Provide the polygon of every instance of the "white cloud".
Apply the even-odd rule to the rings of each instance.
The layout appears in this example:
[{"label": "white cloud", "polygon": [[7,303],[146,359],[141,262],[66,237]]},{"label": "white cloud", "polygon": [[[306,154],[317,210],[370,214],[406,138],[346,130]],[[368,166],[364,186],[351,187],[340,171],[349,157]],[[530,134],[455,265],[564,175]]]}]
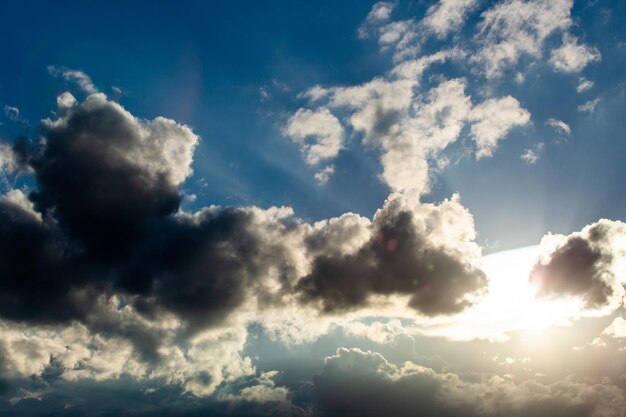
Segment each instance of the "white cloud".
[{"label": "white cloud", "polygon": [[616,338],[626,338],[626,320],[621,317],[616,317],[612,323],[603,331],[603,334]]},{"label": "white cloud", "polygon": [[435,87],[424,93],[418,91],[422,75],[432,64],[466,56],[463,52],[456,50],[444,50],[436,53],[396,64],[385,77],[376,77],[370,81],[356,86],[325,88],[317,85],[300,95],[320,103],[319,112],[326,107],[348,110],[347,122],[353,130],[363,134],[363,144],[382,149],[381,161],[383,170],[381,177],[393,190],[418,195],[424,194],[430,190],[430,160],[441,162],[439,158],[441,152],[458,139],[466,123],[471,123],[471,134],[477,146],[477,158],[491,155],[498,143],[512,127],[527,124],[531,116],[513,97],[493,98],[473,106],[470,97],[465,94],[466,79],[443,80]]},{"label": "white cloud", "polygon": [[383,151],[381,158],[383,168],[382,177],[393,190],[419,195],[429,190],[430,186],[428,159],[436,157],[440,152],[457,139],[462,129],[464,121],[471,108],[470,98],[464,95],[465,84],[463,80],[450,80],[442,83],[428,92],[424,98],[416,97],[406,112],[399,115],[392,113],[387,114],[388,121],[375,111],[365,124],[360,118],[356,126],[364,126],[369,143],[376,141]]},{"label": "white cloud", "polygon": [[[92,318],[102,325],[103,332],[94,332],[82,324],[74,323],[64,326],[38,326],[1,322],[2,337],[0,341],[0,350],[3,354],[7,374],[13,377],[39,377],[54,362],[64,370],[60,377],[66,381],[78,381],[89,380],[102,381],[116,379],[125,375],[137,380],[152,380],[181,385],[186,392],[198,396],[211,395],[222,382],[230,382],[245,376],[254,375],[255,371],[249,358],[240,355],[247,336],[245,328],[238,326],[212,329],[195,336],[182,346],[177,343],[183,329],[181,322],[170,316],[159,316],[149,320],[139,314],[129,306],[118,308],[120,301],[117,297],[110,298],[98,297],[99,312]],[[160,339],[158,348],[161,359],[157,368],[139,357],[130,340],[121,336],[124,332],[156,336]],[[117,335],[109,330],[120,329]],[[262,400],[258,391],[257,400]],[[252,391],[248,396],[255,396]]]},{"label": "white cloud", "polygon": [[32,202],[28,198],[21,190],[17,189],[12,189],[0,197],[0,202],[9,203],[16,206],[20,208],[23,213],[26,213],[34,218],[38,222],[42,222],[42,217],[41,213],[37,212]]},{"label": "white cloud", "polygon": [[50,74],[56,77],[61,77],[67,81],[74,82],[84,93],[89,94],[97,93],[98,91],[91,79],[86,73],[80,70],[71,69],[66,67],[56,67],[51,65],[46,68]]},{"label": "white cloud", "polygon": [[534,164],[539,160],[539,156],[533,149],[527,148],[520,157],[525,163],[530,164]]},{"label": "white cloud", "polygon": [[557,119],[551,118],[546,120],[545,125],[552,127],[553,129],[559,133],[563,133],[569,136],[571,133],[571,129],[569,125],[563,121]]},{"label": "white cloud", "polygon": [[3,174],[12,174],[16,172],[19,168],[18,159],[13,149],[10,145],[4,143],[0,143],[0,172]]},{"label": "white cloud", "polygon": [[309,250],[314,253],[324,249],[330,252],[339,254],[343,256],[353,254],[371,238],[371,222],[369,219],[353,213],[345,213],[338,217],[318,221],[312,225]]},{"label": "white cloud", "polygon": [[489,99],[473,108],[469,118],[472,122],[471,131],[474,140],[477,146],[476,156],[479,158],[487,156],[491,156],[498,143],[508,132],[513,127],[527,124],[530,120],[530,113],[520,106],[519,102],[511,96],[495,99]]},{"label": "white cloud", "polygon": [[586,79],[582,76],[579,80],[579,83],[575,90],[579,93],[582,93],[590,89],[594,86],[594,82]]},{"label": "white cloud", "polygon": [[276,387],[274,380],[278,375],[278,371],[270,371],[262,374],[257,379],[258,384],[242,388],[237,395],[228,395],[219,399],[226,400],[242,400],[256,403],[273,402],[286,402],[290,391],[285,387]]},{"label": "white cloud", "polygon": [[317,183],[323,184],[327,183],[331,176],[333,175],[334,171],[334,166],[332,165],[328,165],[321,170],[316,173],[315,172],[314,178],[319,182]]},{"label": "white cloud", "polygon": [[56,100],[58,108],[62,110],[65,109],[72,107],[76,102],[76,101],[75,97],[70,93],[68,92],[64,92],[57,96]]},{"label": "white cloud", "polygon": [[141,167],[154,176],[162,176],[176,186],[182,183],[192,172],[193,153],[200,139],[188,126],[177,123],[173,120],[162,117],[158,117],[148,122],[135,117],[120,105],[110,100],[102,93],[96,93],[88,96],[80,105],[72,107],[56,120],[44,119],[41,126],[52,129],[62,129],[76,111],[94,111],[98,109],[108,109],[123,118],[128,129],[132,129],[133,138],[124,143],[111,144],[130,163]]},{"label": "white cloud", "polygon": [[410,19],[398,21],[390,21],[390,15],[396,5],[388,2],[377,2],[372,8],[366,19],[360,27],[358,32],[360,38],[377,37],[381,51],[394,50],[393,56],[395,61],[401,60],[411,56],[415,56],[419,50],[417,27],[416,19]]},{"label": "white cloud", "polygon": [[315,165],[325,160],[331,159],[337,156],[343,145],[343,129],[338,119],[325,107],[320,107],[314,111],[302,108],[290,117],[282,131],[283,135],[287,136],[295,143],[299,145],[308,165]]},{"label": "white cloud", "polygon": [[562,46],[556,49],[551,52],[550,62],[556,70],[567,73],[578,72],[582,71],[590,62],[596,62],[601,60],[601,53],[595,48],[591,48],[585,45],[578,45],[576,37],[565,35],[564,37]]},{"label": "white cloud", "polygon": [[393,3],[387,2],[378,2],[373,5],[371,9],[366,18],[366,21],[370,23],[383,22],[389,20],[391,14],[395,6]]},{"label": "white cloud", "polygon": [[22,120],[20,115],[20,111],[19,108],[13,106],[5,105],[3,109],[5,117],[10,120],[15,122],[19,122]]},{"label": "white cloud", "polygon": [[397,62],[417,56],[423,43],[428,37],[433,35],[441,39],[446,37],[449,33],[459,29],[462,25],[469,11],[478,4],[478,0],[442,0],[428,9],[424,18],[419,22],[414,18],[402,20],[391,21],[390,17],[396,3],[382,2],[376,3],[359,29],[359,38],[377,37],[382,52],[393,50],[393,61]]},{"label": "white cloud", "polygon": [[465,375],[446,370],[439,372],[433,369],[408,361],[401,365],[396,365],[377,352],[363,351],[357,348],[338,348],[336,354],[325,358],[323,372],[315,381],[318,395],[323,407],[335,415],[356,415],[372,408],[377,411],[382,403],[388,415],[401,416],[419,415],[414,410],[427,410],[423,415],[451,416],[470,415],[513,415],[540,416],[555,415],[565,410],[584,410],[585,415],[592,417],[617,417],[626,406],[626,398],[619,385],[603,379],[569,377],[550,384],[527,378],[520,379],[511,374],[482,373],[479,377]]},{"label": "white cloud", "polygon": [[574,0],[509,0],[496,5],[482,14],[483,19],[479,26],[480,33],[477,38],[480,48],[474,60],[482,64],[487,77],[491,78],[500,76],[505,69],[516,64],[523,54],[535,57],[541,56],[543,45],[546,38],[555,31],[565,30],[570,27],[571,23],[570,11]]},{"label": "white cloud", "polygon": [[536,287],[538,295],[545,298],[555,297],[576,299],[583,303],[578,314],[605,315],[614,311],[621,306],[625,291],[622,272],[626,266],[626,223],[602,219],[595,223],[586,226],[579,232],[575,232],[567,236],[559,234],[547,234],[542,239],[540,256],[530,275],[531,283]]},{"label": "white cloud", "polygon": [[577,108],[579,112],[588,113],[593,113],[595,110],[600,101],[600,98],[595,98],[595,99],[588,101],[583,104],[578,106]]},{"label": "white cloud", "polygon": [[466,15],[473,7],[477,5],[478,0],[442,0],[430,7],[427,12],[426,16],[422,22],[426,28],[440,38],[444,38],[449,32],[459,29],[464,21]]}]

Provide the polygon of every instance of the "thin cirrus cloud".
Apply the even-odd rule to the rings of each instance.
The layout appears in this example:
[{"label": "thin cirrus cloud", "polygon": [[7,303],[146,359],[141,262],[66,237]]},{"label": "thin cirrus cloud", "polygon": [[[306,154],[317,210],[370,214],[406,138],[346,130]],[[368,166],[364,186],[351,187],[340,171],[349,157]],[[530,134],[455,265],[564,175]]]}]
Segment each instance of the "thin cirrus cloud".
[{"label": "thin cirrus cloud", "polygon": [[586,102],[582,104],[577,107],[578,111],[584,113],[593,113],[600,102],[600,98],[597,97],[593,99]]},{"label": "thin cirrus cloud", "polygon": [[571,133],[571,128],[568,124],[561,120],[551,118],[546,120],[545,125],[549,126],[555,130],[556,132],[564,134],[569,136]]},{"label": "thin cirrus cloud", "polygon": [[523,54],[534,56],[540,56],[545,38],[556,30],[566,30],[571,24],[570,11],[572,4],[572,0],[545,1],[539,0],[527,2],[514,0],[501,3],[483,13],[480,25],[479,41],[482,45],[476,60],[483,63],[485,67],[485,72],[488,77],[494,77],[500,75],[505,67],[516,64]]},{"label": "thin cirrus cloud", "polygon": [[95,93],[98,91],[91,79],[84,71],[65,67],[58,67],[51,65],[46,68],[50,74],[56,77],[60,77],[69,82],[75,83],[80,89],[83,93],[90,94]]}]

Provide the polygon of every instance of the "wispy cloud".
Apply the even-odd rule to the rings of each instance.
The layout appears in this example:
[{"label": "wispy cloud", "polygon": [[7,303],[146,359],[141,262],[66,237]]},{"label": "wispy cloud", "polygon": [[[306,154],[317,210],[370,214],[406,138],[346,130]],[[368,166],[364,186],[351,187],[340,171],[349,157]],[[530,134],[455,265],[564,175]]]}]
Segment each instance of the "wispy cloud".
[{"label": "wispy cloud", "polygon": [[579,105],[577,108],[579,112],[588,113],[593,113],[595,110],[600,101],[600,98],[595,98],[595,99],[588,101],[583,104]]},{"label": "wispy cloud", "polygon": [[51,65],[46,68],[50,74],[56,77],[61,77],[66,81],[75,83],[79,87],[82,92],[89,94],[97,93],[98,91],[91,79],[86,73],[81,70],[72,69],[65,67],[56,67]]}]

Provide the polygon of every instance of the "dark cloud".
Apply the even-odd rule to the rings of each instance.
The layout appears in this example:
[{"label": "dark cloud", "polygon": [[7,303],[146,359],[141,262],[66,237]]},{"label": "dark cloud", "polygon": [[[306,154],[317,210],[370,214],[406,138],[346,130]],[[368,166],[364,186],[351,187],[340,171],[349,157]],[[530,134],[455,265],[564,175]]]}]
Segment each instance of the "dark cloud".
[{"label": "dark cloud", "polygon": [[78,307],[70,291],[74,276],[67,270],[64,259],[72,249],[68,247],[60,232],[52,222],[44,221],[25,204],[25,197],[18,192],[0,198],[0,314],[6,318],[21,320],[33,320],[45,322],[71,319],[79,314]]},{"label": "dark cloud", "polygon": [[544,385],[532,380],[517,382],[508,377],[484,376],[477,381],[467,381],[452,373],[440,373],[407,362],[402,368],[390,363],[378,353],[342,348],[337,351],[337,355],[326,358],[323,373],[314,378],[320,410],[324,416],[392,416],[488,417],[503,416],[536,417],[555,416],[566,417],[617,416],[626,404],[623,394],[619,388],[612,385],[580,383],[564,380],[551,385]]},{"label": "dark cloud", "polygon": [[600,307],[608,303],[619,289],[613,270],[615,251],[613,240],[616,234],[625,235],[626,231],[623,223],[603,220],[588,226],[580,232],[574,233],[564,238],[548,256],[547,259],[540,260],[533,268],[531,272],[530,281],[537,289],[538,295],[549,296],[576,296],[581,297],[589,308]]},{"label": "dark cloud", "polygon": [[229,312],[249,298],[256,296],[263,297],[261,282],[274,268],[286,283],[293,279],[288,277],[294,273],[287,249],[281,242],[266,242],[258,228],[256,214],[243,209],[230,208],[222,210],[207,210],[193,217],[170,219],[140,248],[140,252],[148,253],[153,262],[145,263],[145,256],[139,256],[122,277],[121,287],[127,290],[149,288],[148,299],[142,307],[149,307],[151,296],[160,305],[195,324],[210,324],[223,320]]},{"label": "dark cloud", "polygon": [[[0,317],[31,326],[34,333],[24,336],[24,327],[17,328],[10,336],[34,349],[24,352],[12,345],[6,360],[9,365],[0,376],[23,376],[56,362],[55,375],[125,375],[134,377],[149,375],[175,363],[183,367],[174,381],[197,395],[210,395],[226,378],[226,374],[248,375],[254,367],[237,353],[245,341],[245,320],[238,316],[295,302],[318,303],[325,312],[365,307],[372,295],[410,295],[410,306],[427,315],[457,312],[472,303],[468,295],[478,294],[486,285],[485,275],[473,266],[475,244],[471,216],[455,200],[436,205],[408,205],[400,196],[390,199],[372,221],[351,213],[312,225],[293,218],[290,208],[230,208],[208,207],[193,213],[180,211],[181,185],[190,174],[193,151],[199,139],[189,128],[166,119],[140,120],[101,94],[92,94],[83,102],[64,108],[58,120],[44,120],[40,127],[41,140],[35,144],[20,140],[12,149],[15,161],[31,170],[36,183],[27,197],[16,189],[0,198]],[[221,356],[213,367],[201,352],[214,346]],[[51,345],[39,342],[64,328],[65,335]],[[30,368],[16,366],[21,359],[39,364]],[[220,361],[242,361],[229,371]],[[215,336],[201,333],[210,326]],[[94,355],[77,354],[84,349]],[[115,358],[105,356],[116,349]]]},{"label": "dark cloud", "polygon": [[[181,199],[179,190],[168,174],[170,170],[181,168],[164,165],[155,169],[149,159],[159,143],[160,127],[139,122],[114,103],[93,96],[59,123],[44,123],[43,128],[46,144],[41,154],[33,156],[30,162],[35,172],[38,187],[31,195],[37,210],[46,213],[53,211],[62,228],[96,259],[116,257],[127,255],[137,243],[145,239],[148,232],[161,219],[173,213],[178,209]],[[171,140],[184,139],[185,132],[181,129]],[[168,162],[164,159],[154,158],[154,163]],[[153,132],[145,132],[150,126],[154,127]]]},{"label": "dark cloud", "polygon": [[427,234],[416,227],[418,214],[403,206],[397,201],[390,201],[387,206],[376,215],[373,226],[373,235],[356,253],[344,255],[333,252],[320,255],[314,259],[311,273],[299,281],[298,288],[302,295],[302,299],[308,302],[320,302],[324,311],[329,312],[351,309],[367,305],[370,296],[395,294],[410,295],[409,306],[427,315],[432,315],[458,312],[472,304],[467,295],[474,295],[484,289],[487,283],[485,274],[454,251],[441,246],[434,246]]},{"label": "dark cloud", "polygon": [[[41,319],[79,318],[88,314],[98,293],[124,294],[145,315],[163,309],[173,312],[194,326],[220,322],[252,293],[262,305],[279,302],[281,294],[289,293],[298,276],[294,252],[303,250],[288,243],[290,236],[304,236],[299,222],[273,217],[257,209],[206,209],[195,214],[178,213],[181,197],[179,186],[191,172],[190,165],[197,138],[189,129],[165,118],[141,121],[101,94],[94,94],[56,120],[42,122],[43,146],[16,147],[16,152],[32,167],[38,186],[29,196],[35,210],[22,215],[19,207],[6,206],[0,214],[6,219],[0,233],[0,244],[7,246],[2,283],[5,317]],[[391,203],[377,215],[372,234],[368,220],[349,214],[333,221],[329,229],[310,231],[299,244],[307,246],[313,270],[296,285],[304,300],[322,300],[324,310],[329,311],[364,306],[370,294],[411,294],[410,306],[426,314],[455,313],[470,304],[465,296],[485,286],[485,276],[454,252],[429,243],[430,236],[414,228],[414,212]],[[282,291],[267,292],[262,279],[276,273]],[[63,312],[50,315],[49,309]],[[345,247],[360,247],[356,252]]]},{"label": "dark cloud", "polygon": [[83,381],[79,383],[59,381],[49,384],[42,381],[28,383],[32,387],[37,384],[44,391],[30,397],[24,393],[14,392],[15,398],[22,398],[13,404],[0,400],[0,416],[57,416],[61,417],[78,416],[89,416],[178,417],[222,416],[228,417],[281,416],[303,417],[309,415],[303,409],[286,402],[275,401],[259,402],[239,399],[221,400],[214,398],[197,398],[187,395],[177,386],[165,384],[156,388],[152,386],[139,383],[127,378],[111,381]]},{"label": "dark cloud", "polygon": [[149,357],[152,337],[136,328],[115,329],[118,325],[94,315],[95,299],[99,294],[120,294],[140,312],[149,315],[162,310],[173,312],[194,327],[220,322],[235,308],[243,303],[247,295],[271,269],[276,270],[286,284],[292,271],[283,241],[265,243],[261,223],[277,223],[271,227],[282,227],[282,222],[263,218],[261,212],[245,209],[207,209],[194,215],[177,214],[181,199],[180,184],[189,174],[193,150],[198,139],[188,128],[161,117],[148,122],[135,118],[118,105],[96,93],[55,121],[43,121],[41,128],[44,144],[27,146],[21,141],[14,151],[33,168],[37,186],[29,195],[30,200],[14,201],[6,197],[0,202],[0,312],[4,318],[42,322],[78,320],[90,323],[93,329],[108,334],[122,334],[136,341],[144,356]]}]

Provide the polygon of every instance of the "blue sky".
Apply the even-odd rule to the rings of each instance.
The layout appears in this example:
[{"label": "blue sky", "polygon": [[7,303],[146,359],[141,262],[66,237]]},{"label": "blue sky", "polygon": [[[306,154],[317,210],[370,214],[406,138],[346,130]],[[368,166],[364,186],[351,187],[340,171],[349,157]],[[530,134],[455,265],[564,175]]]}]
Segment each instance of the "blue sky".
[{"label": "blue sky", "polygon": [[[358,39],[357,30],[371,5],[364,2],[280,2],[269,4],[211,4],[201,2],[180,7],[164,4],[139,4],[63,3],[57,7],[43,8],[24,2],[3,13],[1,44],[4,60],[0,97],[1,104],[18,107],[31,132],[41,118],[48,116],[55,94],[76,87],[50,76],[46,68],[50,65],[85,70],[99,90],[115,97],[112,86],[123,90],[118,100],[133,113],[146,119],[162,115],[190,125],[203,138],[194,162],[195,175],[186,182],[185,189],[198,195],[197,207],[209,204],[236,205],[290,205],[302,218],[317,220],[351,211],[371,216],[389,192],[377,177],[380,171],[375,152],[359,149],[356,136],[340,156],[337,175],[327,184],[319,186],[293,146],[282,138],[279,130],[286,116],[304,103],[295,96],[313,85],[356,85],[390,70],[390,53],[379,53],[375,39]],[[571,232],[599,217],[622,219],[626,202],[620,190],[623,167],[624,86],[621,69],[626,53],[623,3],[600,2],[574,4],[572,32],[601,51],[602,59],[577,72],[563,75],[545,62],[525,58],[512,70],[522,72],[527,80],[518,86],[510,77],[492,81],[463,72],[470,79],[468,92],[473,94],[488,85],[495,94],[512,94],[531,112],[531,124],[510,134],[492,158],[480,160],[464,159],[444,170],[427,200],[438,201],[458,191],[475,216],[481,241],[501,249],[533,244],[546,231]],[[428,3],[400,4],[393,13],[397,20],[423,15]],[[522,152],[540,142],[546,145],[538,163],[529,166],[518,158]],[[544,123],[549,117],[565,121],[572,127],[572,134],[564,139]],[[480,17],[478,10],[471,13],[459,36],[472,37]],[[598,97],[601,101],[593,114],[580,114],[576,106]],[[422,53],[432,52],[456,40],[429,40]],[[575,88],[583,76],[595,83],[593,89],[577,95]],[[3,131],[9,135],[21,132],[22,128],[5,121]],[[447,77],[459,76],[459,68],[437,68]],[[549,35],[546,45],[559,44],[559,34]],[[261,99],[260,90],[267,91],[268,99]],[[207,187],[197,186],[202,178]]]},{"label": "blue sky", "polygon": [[603,0],[294,1],[256,2],[19,2],[4,6],[0,16],[0,396],[0,415],[287,415],[291,416],[424,415],[488,417],[496,415],[618,417],[626,407],[626,322],[623,301],[626,278],[626,164],[626,2]]}]

